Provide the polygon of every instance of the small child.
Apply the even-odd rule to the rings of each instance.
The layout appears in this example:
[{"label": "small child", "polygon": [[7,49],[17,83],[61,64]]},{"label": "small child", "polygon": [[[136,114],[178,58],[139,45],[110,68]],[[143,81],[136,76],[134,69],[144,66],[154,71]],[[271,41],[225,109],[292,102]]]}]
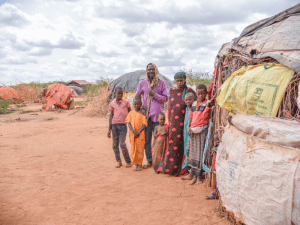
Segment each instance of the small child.
[{"label": "small child", "polygon": [[207,100],[206,97],[207,93],[207,89],[205,85],[199,84],[196,88],[197,99],[197,103],[195,106],[193,105],[189,114],[189,120],[187,128],[188,133],[190,137],[190,144],[188,165],[191,167],[191,173],[193,177],[190,183],[190,185],[202,183],[202,166],[203,153],[205,145],[207,133],[208,133],[209,113],[210,108],[213,103],[213,100]]},{"label": "small child", "polygon": [[142,164],[144,156],[145,138],[145,130],[147,126],[147,120],[145,114],[145,110],[141,108],[142,104],[141,99],[140,97],[135,97],[133,101],[133,105],[135,110],[130,112],[126,118],[126,121],[130,130],[129,132],[129,136],[131,147],[131,153],[130,155],[132,159],[132,163],[134,166],[134,170],[137,171],[141,171],[142,169]]},{"label": "small child", "polygon": [[[188,161],[189,145],[189,136],[187,131],[187,127],[189,119],[189,114],[194,101],[195,101],[194,96],[194,94],[190,92],[188,92],[185,97],[186,110],[184,122],[184,135],[183,133],[184,139],[184,154],[185,158],[181,168],[187,171],[188,171],[191,169],[188,165]],[[190,180],[194,177],[193,176],[191,172],[189,174],[181,178],[184,180]]]},{"label": "small child", "polygon": [[126,162],[126,168],[131,167],[131,161],[125,141],[126,140],[127,128],[125,121],[126,117],[130,111],[130,104],[127,100],[123,99],[123,91],[121,87],[117,87],[115,92],[116,98],[116,100],[111,103],[109,107],[110,114],[109,123],[108,138],[111,138],[111,134],[112,132],[113,140],[113,148],[117,162],[116,168],[118,168],[122,166],[122,164],[120,156],[119,145],[120,145],[123,155],[124,158]]},{"label": "small child", "polygon": [[165,123],[165,115],[162,111],[157,114],[157,120],[159,124],[155,127],[154,132],[154,138],[152,151],[153,157],[153,163],[154,169],[156,173],[163,172],[164,170],[164,164],[165,154],[168,144],[168,128],[166,124]]}]

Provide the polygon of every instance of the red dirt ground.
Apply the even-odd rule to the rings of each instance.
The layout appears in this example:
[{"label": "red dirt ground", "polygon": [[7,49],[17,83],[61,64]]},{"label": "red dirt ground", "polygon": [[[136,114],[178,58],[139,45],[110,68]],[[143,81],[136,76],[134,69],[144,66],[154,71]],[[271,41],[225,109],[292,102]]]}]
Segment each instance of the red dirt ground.
[{"label": "red dirt ground", "polygon": [[[75,111],[68,111],[38,112],[23,114],[15,113],[8,115],[0,115],[0,224],[21,225],[39,225],[86,224],[90,225],[107,224],[115,224],[119,225],[132,224],[227,224],[229,223],[216,216],[215,210],[218,200],[205,201],[205,196],[209,194],[214,190],[205,188],[204,184],[197,186],[189,186],[188,182],[168,175],[156,174],[152,168],[138,172],[124,166],[118,169],[114,168],[116,164],[112,148],[112,140],[107,138],[108,120],[104,118],[89,118],[77,113],[69,115]],[[40,109],[42,105],[30,104],[24,110]]]}]

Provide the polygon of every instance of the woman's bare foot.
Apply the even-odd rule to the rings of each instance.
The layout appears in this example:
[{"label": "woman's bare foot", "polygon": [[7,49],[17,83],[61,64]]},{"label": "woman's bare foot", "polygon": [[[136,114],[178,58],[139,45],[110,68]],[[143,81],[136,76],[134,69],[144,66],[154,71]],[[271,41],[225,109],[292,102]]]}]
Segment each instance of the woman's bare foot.
[{"label": "woman's bare foot", "polygon": [[133,170],[136,171],[137,171],[138,165],[134,165]]},{"label": "woman's bare foot", "polygon": [[114,167],[119,168],[123,165],[122,164],[121,161],[118,161],[116,166]]},{"label": "woman's bare foot", "polygon": [[182,177],[181,179],[184,180],[192,180],[193,176],[191,172],[187,175]]},{"label": "woman's bare foot", "polygon": [[197,185],[202,184],[202,177],[197,177],[196,184]]},{"label": "woman's bare foot", "polygon": [[192,179],[189,183],[189,185],[192,185],[196,183],[197,179],[198,178],[194,175]]},{"label": "woman's bare foot", "polygon": [[131,162],[126,164],[126,168],[130,168],[132,166]]},{"label": "woman's bare foot", "polygon": [[143,169],[142,165],[138,165],[137,167],[137,171],[142,171]]}]

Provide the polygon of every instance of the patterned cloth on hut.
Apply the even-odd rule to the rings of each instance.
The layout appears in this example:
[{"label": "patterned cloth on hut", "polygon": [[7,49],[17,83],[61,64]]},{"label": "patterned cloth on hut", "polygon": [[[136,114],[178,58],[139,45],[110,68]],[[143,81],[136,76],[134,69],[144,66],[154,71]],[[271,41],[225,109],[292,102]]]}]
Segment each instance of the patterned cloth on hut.
[{"label": "patterned cloth on hut", "polygon": [[15,89],[14,89],[10,87],[1,87],[0,90],[0,99],[10,100],[14,99],[18,99],[22,101],[22,99]]},{"label": "patterned cloth on hut", "polygon": [[55,105],[63,108],[66,109],[70,108],[72,101],[70,100],[72,96],[72,92],[71,91],[67,86],[61,84],[57,84],[57,83],[49,86],[47,89],[43,102],[46,102],[45,110],[49,110],[51,105]]},{"label": "patterned cloth on hut", "polygon": [[[152,154],[153,155],[152,160],[153,166],[156,173],[159,173],[164,171],[165,165],[165,154],[167,150],[168,146],[168,136],[166,135],[162,136],[159,136],[153,141]],[[168,133],[168,125],[164,125],[166,126],[166,130]]]},{"label": "patterned cloth on hut", "polygon": [[[181,170],[183,161],[184,153],[183,133],[184,127],[185,110],[186,106],[184,101],[182,99],[182,94],[183,90],[181,89],[174,88],[170,88],[168,107],[169,134],[169,147],[165,157],[165,173],[176,176],[186,175],[187,171]],[[190,88],[188,88],[187,92],[192,92],[194,95],[195,100],[196,98],[196,93]]]},{"label": "patterned cloth on hut", "polygon": [[[132,164],[135,165],[142,165],[143,160],[144,156],[145,136],[145,129],[141,132],[139,137],[135,138],[133,133],[129,128],[129,138],[131,146],[131,151],[130,155],[132,160]],[[126,118],[126,122],[131,124],[132,128],[136,131],[140,130],[140,129],[143,125],[147,126],[147,120],[145,116],[135,111],[131,111]]]}]

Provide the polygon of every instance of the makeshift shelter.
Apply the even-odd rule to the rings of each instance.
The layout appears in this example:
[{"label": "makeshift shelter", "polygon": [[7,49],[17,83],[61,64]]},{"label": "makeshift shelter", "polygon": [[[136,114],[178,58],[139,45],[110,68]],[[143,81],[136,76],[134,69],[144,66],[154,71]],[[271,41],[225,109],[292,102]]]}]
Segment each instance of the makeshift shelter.
[{"label": "makeshift shelter", "polygon": [[[216,58],[214,77],[209,89],[209,97],[217,96],[217,105],[211,113],[211,130],[209,142],[209,150],[206,156],[206,165],[215,165],[218,186],[222,203],[226,210],[233,213],[237,220],[247,224],[300,224],[300,154],[299,143],[293,144],[299,137],[300,125],[299,120],[300,106],[300,100],[298,96],[300,76],[300,4],[299,4],[276,15],[246,27],[239,37],[222,46]],[[216,162],[211,163],[214,155],[217,148]],[[278,117],[271,120],[267,117]]]},{"label": "makeshift shelter", "polygon": [[0,99],[10,100],[14,103],[18,103],[23,101],[21,97],[16,90],[10,87],[1,87],[0,90]]},{"label": "makeshift shelter", "polygon": [[68,86],[69,89],[71,89],[73,96],[73,97],[83,95],[84,93],[83,89],[81,87],[75,86]]},{"label": "makeshift shelter", "polygon": [[[127,96],[132,97],[136,91],[141,80],[146,80],[146,70],[138,70],[138,71],[127,73],[110,82],[111,94],[110,99],[112,99],[114,95],[115,88],[118,87],[123,87],[124,97],[126,100]],[[159,73],[158,76],[161,80],[165,81],[167,85],[168,91],[173,87],[173,85],[172,81],[165,76]]]},{"label": "makeshift shelter", "polygon": [[78,86],[79,87],[83,85],[91,85],[93,84],[89,82],[84,80],[74,80],[70,81],[68,84],[67,82],[67,86]]},{"label": "makeshift shelter", "polygon": [[74,100],[72,97],[72,92],[67,86],[60,84],[55,83],[47,87],[47,88],[45,91],[45,96],[42,101],[45,105],[44,107],[46,111],[49,110],[52,105],[53,105],[56,107],[66,109],[70,109],[74,108]]}]

